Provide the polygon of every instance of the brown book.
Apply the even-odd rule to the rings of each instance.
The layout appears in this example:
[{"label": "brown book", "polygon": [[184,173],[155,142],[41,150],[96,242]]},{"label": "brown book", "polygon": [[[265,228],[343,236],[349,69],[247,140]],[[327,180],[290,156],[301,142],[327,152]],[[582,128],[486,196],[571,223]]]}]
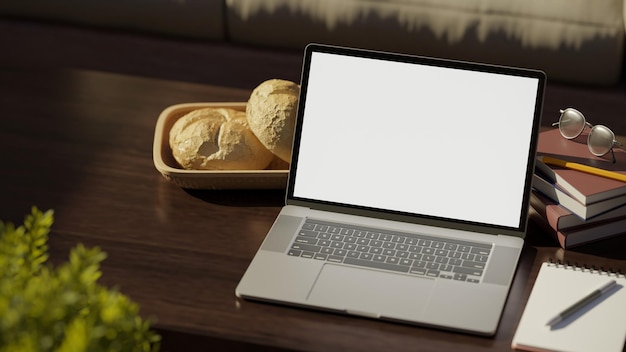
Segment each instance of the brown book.
[{"label": "brown book", "polygon": [[[580,202],[585,205],[626,194],[626,183],[619,181],[578,171],[545,164],[538,160],[536,164],[538,169],[542,171],[549,179]],[[626,151],[620,148],[614,148],[616,163],[612,163],[611,153],[601,157],[596,157],[588,150],[586,133],[572,140],[568,140],[562,137],[557,127],[540,133],[538,143],[537,156],[545,155],[560,159],[626,174]]]},{"label": "brown book", "polygon": [[532,190],[530,205],[542,216],[546,219],[551,228],[557,231],[561,230],[587,226],[597,223],[615,219],[617,218],[626,217],[626,205],[617,208],[606,212],[586,220],[573,213],[566,208],[537,191],[538,190]]},{"label": "brown book", "polygon": [[586,226],[559,230],[555,230],[548,222],[546,218],[542,215],[532,206],[529,215],[530,219],[538,224],[556,240],[562,248],[567,249],[619,235],[626,234],[626,217],[622,217],[611,220],[596,223]]},{"label": "brown book", "polygon": [[583,219],[587,220],[600,215],[604,213],[621,207],[626,205],[626,194],[589,204],[583,204],[566,191],[552,181],[548,180],[542,172],[536,171],[533,177],[533,188],[542,194]]}]

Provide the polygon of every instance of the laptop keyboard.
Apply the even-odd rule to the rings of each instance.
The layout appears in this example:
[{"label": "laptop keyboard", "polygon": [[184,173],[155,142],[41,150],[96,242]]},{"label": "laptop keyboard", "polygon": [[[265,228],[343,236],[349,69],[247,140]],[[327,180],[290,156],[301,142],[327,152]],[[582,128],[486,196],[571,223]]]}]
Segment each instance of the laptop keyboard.
[{"label": "laptop keyboard", "polygon": [[336,223],[307,219],[288,251],[287,255],[337,263],[341,263],[417,275],[478,283],[484,271],[492,246],[488,244],[441,238],[424,235],[385,231],[369,228],[349,226]]}]

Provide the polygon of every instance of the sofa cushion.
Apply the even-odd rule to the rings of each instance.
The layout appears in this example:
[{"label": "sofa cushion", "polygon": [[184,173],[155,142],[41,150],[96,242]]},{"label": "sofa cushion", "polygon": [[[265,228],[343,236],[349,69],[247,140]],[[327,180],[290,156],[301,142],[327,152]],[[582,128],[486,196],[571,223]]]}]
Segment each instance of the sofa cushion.
[{"label": "sofa cushion", "polygon": [[623,0],[388,0],[384,1],[350,0],[337,1],[323,0],[226,0],[228,35],[232,41],[265,45],[300,48],[310,42],[317,42],[456,59],[468,60],[541,69],[547,72],[549,79],[580,83],[613,84],[620,78],[625,30]]},{"label": "sofa cushion", "polygon": [[0,0],[0,14],[48,20],[69,22],[86,25],[122,29],[129,29],[171,35],[215,39],[222,39],[224,35],[224,0],[60,0],[56,1],[48,0]]}]

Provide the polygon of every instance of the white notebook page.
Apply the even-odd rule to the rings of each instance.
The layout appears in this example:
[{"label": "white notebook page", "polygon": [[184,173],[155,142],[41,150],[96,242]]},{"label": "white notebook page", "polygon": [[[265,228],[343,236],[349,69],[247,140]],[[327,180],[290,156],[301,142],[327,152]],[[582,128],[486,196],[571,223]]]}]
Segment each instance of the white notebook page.
[{"label": "white notebook page", "polygon": [[[543,263],[520,321],[512,342],[513,348],[535,351],[622,351],[626,337],[626,278],[622,275],[611,274],[588,269],[551,263]],[[617,286],[569,318],[551,327],[546,325],[550,319],[611,279],[616,280]]]}]

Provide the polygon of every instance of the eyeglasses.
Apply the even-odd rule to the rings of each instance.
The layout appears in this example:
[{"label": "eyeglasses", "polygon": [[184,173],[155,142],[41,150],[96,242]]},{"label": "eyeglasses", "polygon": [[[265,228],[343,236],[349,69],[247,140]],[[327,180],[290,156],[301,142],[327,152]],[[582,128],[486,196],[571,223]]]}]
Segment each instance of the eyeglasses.
[{"label": "eyeglasses", "polygon": [[574,108],[568,108],[559,111],[561,114],[558,122],[553,123],[552,126],[559,125],[559,130],[562,136],[567,139],[573,139],[579,136],[587,126],[591,128],[587,138],[587,145],[589,150],[592,154],[600,157],[605,155],[610,151],[612,156],[612,163],[616,162],[615,156],[613,150],[613,146],[623,146],[620,142],[615,139],[615,134],[607,127],[603,125],[592,125],[587,122],[583,114]]}]

